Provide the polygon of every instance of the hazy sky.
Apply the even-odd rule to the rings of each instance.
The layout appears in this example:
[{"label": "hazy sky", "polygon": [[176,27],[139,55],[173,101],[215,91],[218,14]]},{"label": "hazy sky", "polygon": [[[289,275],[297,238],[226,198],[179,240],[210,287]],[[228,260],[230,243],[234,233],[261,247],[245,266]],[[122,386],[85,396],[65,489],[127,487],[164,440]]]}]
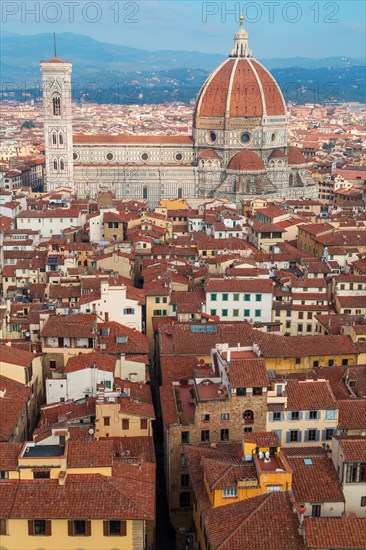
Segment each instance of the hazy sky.
[{"label": "hazy sky", "polygon": [[295,2],[279,0],[275,1],[217,2],[200,2],[196,0],[145,0],[141,1],[107,0],[60,0],[22,1],[2,0],[1,7],[2,30],[24,34],[34,34],[42,32],[71,32],[90,36],[97,40],[150,50],[165,49],[195,50],[214,53],[227,54],[232,46],[232,35],[238,24],[239,14],[243,13],[246,19],[245,26],[249,33],[249,44],[255,56],[262,58],[299,56],[314,57],[339,56],[365,57],[366,17],[365,2],[361,0],[316,1],[299,0]]}]

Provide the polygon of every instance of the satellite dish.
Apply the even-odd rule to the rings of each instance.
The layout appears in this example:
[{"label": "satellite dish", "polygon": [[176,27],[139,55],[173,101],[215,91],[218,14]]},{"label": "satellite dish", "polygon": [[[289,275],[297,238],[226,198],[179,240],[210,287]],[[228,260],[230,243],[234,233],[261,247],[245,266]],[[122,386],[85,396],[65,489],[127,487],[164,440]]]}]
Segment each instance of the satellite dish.
[{"label": "satellite dish", "polygon": [[94,433],[94,429],[92,428],[91,427],[88,431],[89,435],[93,435]]}]

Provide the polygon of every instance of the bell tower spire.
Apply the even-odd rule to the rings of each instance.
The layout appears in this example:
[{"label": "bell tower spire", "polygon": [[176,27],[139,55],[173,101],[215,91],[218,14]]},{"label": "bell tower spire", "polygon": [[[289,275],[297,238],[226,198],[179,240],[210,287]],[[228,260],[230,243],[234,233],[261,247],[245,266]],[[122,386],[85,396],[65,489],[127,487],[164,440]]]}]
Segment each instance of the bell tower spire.
[{"label": "bell tower spire", "polygon": [[45,188],[46,192],[52,192],[58,187],[66,187],[73,188],[74,184],[73,171],[73,140],[72,117],[71,78],[72,63],[62,61],[57,57],[56,44],[56,38],[54,34],[54,58],[50,60],[41,62],[44,112],[45,163]]},{"label": "bell tower spire", "polygon": [[252,53],[248,46],[248,34],[243,25],[244,20],[244,16],[242,14],[240,17],[240,24],[238,29],[234,35],[234,48],[230,51],[229,57],[240,58],[245,58],[252,57]]}]

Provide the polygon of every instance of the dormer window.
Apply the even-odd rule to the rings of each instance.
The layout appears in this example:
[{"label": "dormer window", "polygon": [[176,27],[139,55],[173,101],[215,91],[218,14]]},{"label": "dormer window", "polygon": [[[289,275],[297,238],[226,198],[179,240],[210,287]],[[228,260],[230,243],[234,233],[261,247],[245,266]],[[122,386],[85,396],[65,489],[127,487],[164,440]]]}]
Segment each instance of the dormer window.
[{"label": "dormer window", "polygon": [[226,498],[235,498],[238,496],[238,492],[237,488],[225,488],[223,492],[223,496]]}]

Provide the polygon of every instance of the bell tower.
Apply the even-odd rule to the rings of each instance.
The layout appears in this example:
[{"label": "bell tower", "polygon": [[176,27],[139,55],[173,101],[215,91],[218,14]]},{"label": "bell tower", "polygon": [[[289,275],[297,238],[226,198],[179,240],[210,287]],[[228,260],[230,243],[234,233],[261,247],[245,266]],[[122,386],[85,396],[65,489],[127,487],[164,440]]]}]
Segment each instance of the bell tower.
[{"label": "bell tower", "polygon": [[41,62],[42,83],[44,112],[45,167],[45,188],[46,192],[52,192],[58,187],[74,188],[73,173],[73,141],[72,118],[71,81],[72,63],[61,61],[56,54],[56,44],[54,59]]}]

